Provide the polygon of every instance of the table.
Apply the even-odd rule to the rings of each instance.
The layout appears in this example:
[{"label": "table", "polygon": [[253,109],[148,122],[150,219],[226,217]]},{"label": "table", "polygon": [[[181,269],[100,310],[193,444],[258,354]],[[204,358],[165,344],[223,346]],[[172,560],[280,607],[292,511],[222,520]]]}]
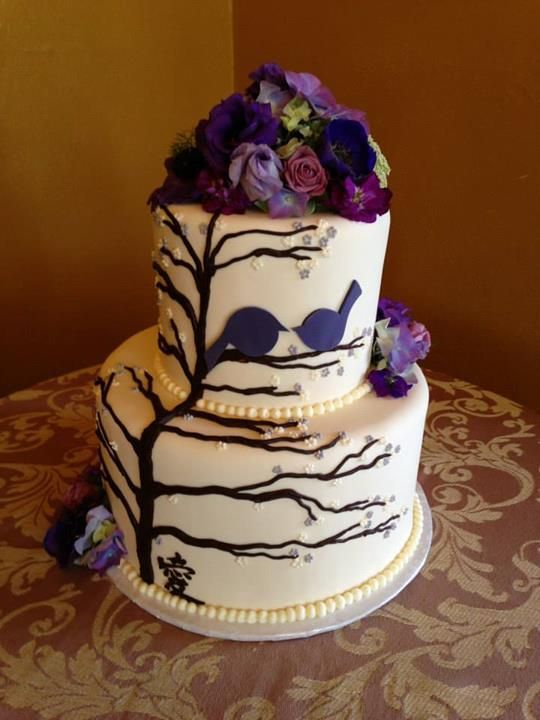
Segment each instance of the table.
[{"label": "table", "polygon": [[277,643],[239,643],[203,638],[161,623],[125,599],[108,580],[79,567],[61,571],[41,548],[42,538],[67,485],[95,458],[92,379],[97,368],[88,368],[35,386],[0,400],[0,718],[83,720],[156,718],[162,720],[268,720],[279,719],[345,720],[440,719],[540,718],[540,509],[538,415],[515,403],[465,382],[427,371],[431,392],[420,479],[433,509],[434,541],[425,569],[398,598],[374,614],[342,630],[309,639]]}]

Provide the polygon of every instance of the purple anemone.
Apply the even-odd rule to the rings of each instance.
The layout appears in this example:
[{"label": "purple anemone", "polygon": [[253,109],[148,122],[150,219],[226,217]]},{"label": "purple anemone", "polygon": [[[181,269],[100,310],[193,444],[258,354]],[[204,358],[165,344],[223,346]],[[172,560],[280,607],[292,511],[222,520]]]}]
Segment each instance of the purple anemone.
[{"label": "purple anemone", "polygon": [[337,119],[330,122],[323,132],[318,150],[318,155],[322,165],[330,172],[331,176],[341,178],[350,177],[357,182],[370,174],[376,164],[376,153],[369,143],[367,134],[362,124],[353,120],[343,119]]}]

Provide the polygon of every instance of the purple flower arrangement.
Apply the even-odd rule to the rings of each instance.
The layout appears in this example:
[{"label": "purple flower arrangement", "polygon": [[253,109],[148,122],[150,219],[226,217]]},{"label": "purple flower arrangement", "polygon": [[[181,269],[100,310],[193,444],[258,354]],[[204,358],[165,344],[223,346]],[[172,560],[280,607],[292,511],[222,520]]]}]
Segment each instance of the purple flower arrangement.
[{"label": "purple flower arrangement", "polygon": [[153,209],[159,205],[198,202],[207,212],[243,213],[248,209],[258,209],[269,213],[271,217],[298,217],[314,212],[334,212],[354,221],[373,222],[388,210],[392,194],[387,187],[388,164],[369,132],[364,113],[338,104],[330,91],[312,74],[286,71],[276,64],[264,64],[250,74],[252,82],[243,94],[235,93],[224,99],[210,111],[208,118],[200,120],[193,134],[179,136],[165,163],[167,174],[164,183],[151,194],[149,201]]},{"label": "purple flower arrangement", "polygon": [[44,549],[57,560],[59,566],[65,567],[71,564],[85,565],[102,574],[110,567],[118,564],[126,552],[121,531],[118,529],[108,506],[101,473],[98,469],[91,467],[68,488],[54,524],[48,529],[43,542]]},{"label": "purple flower arrangement", "polygon": [[410,309],[398,302],[383,298],[379,299],[372,355],[372,369],[367,376],[377,396],[398,398],[406,395],[416,381],[412,365],[427,356],[431,343],[430,335],[424,325],[412,319]]}]

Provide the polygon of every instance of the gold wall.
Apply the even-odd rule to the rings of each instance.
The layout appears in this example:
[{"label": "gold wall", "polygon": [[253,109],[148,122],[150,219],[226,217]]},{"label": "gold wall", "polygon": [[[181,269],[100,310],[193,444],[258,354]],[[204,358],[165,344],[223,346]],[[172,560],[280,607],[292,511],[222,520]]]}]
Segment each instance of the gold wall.
[{"label": "gold wall", "polygon": [[2,256],[0,265],[1,351],[0,395],[53,375],[101,361],[119,341],[156,320],[150,263],[150,225],[145,203],[148,192],[162,179],[161,162],[176,131],[190,127],[234,87],[242,89],[249,71],[265,60],[318,74],[344,103],[367,110],[374,134],[392,162],[393,223],[382,291],[406,302],[431,329],[434,343],[428,365],[540,408],[540,384],[537,373],[540,358],[539,143],[537,28],[540,24],[540,5],[534,0],[413,2],[340,0],[332,4],[318,0],[275,0],[264,16],[250,0],[188,0],[46,0],[4,0],[0,5],[0,222]]},{"label": "gold wall", "polygon": [[150,267],[151,226],[145,203],[149,192],[162,181],[162,161],[176,132],[190,128],[217,101],[232,89],[232,41],[231,10],[228,0],[91,0],[2,0],[0,7],[0,225],[1,248],[0,279],[1,327],[0,395],[60,373],[102,361],[118,342],[155,321],[155,304]]},{"label": "gold wall", "polygon": [[395,194],[390,239],[382,290],[389,296],[408,302],[433,333],[433,348],[427,364],[540,409],[540,240],[539,73],[538,36],[540,5],[536,0],[464,0],[362,1],[274,0],[264,20],[265,32],[260,32],[251,0],[234,0],[235,87],[244,89],[248,72],[262,62],[275,61],[290,69],[312,71],[331,87],[341,102],[367,111],[375,138],[380,142],[394,169],[389,182]]}]

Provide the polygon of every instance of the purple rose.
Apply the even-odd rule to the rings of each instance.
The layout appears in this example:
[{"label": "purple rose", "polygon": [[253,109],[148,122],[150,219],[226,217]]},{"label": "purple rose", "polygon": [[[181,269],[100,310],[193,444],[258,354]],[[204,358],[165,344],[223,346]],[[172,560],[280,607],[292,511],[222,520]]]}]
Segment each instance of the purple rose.
[{"label": "purple rose", "polygon": [[207,120],[201,120],[197,126],[195,133],[197,146],[204,157],[210,169],[219,175],[225,175],[233,152],[239,145],[246,143],[272,145],[276,142],[279,123],[279,119],[272,117],[272,110],[270,105],[246,101],[240,94],[236,93],[228,97],[212,109]]},{"label": "purple rose", "polygon": [[288,185],[292,190],[314,196],[322,195],[326,188],[328,181],[327,173],[321,165],[316,154],[309,146],[303,145],[297,149],[291,157],[286,161],[284,176]]},{"label": "purple rose", "polygon": [[394,398],[405,397],[412,386],[404,378],[393,374],[387,368],[382,370],[372,370],[368,375],[368,379],[378,397],[386,397],[390,396]]},{"label": "purple rose", "polygon": [[269,215],[273,218],[278,218],[301,217],[305,215],[309,198],[306,193],[300,193],[284,189],[271,197],[268,202]]},{"label": "purple rose", "polygon": [[127,552],[124,544],[123,535],[120,530],[115,530],[112,534],[89,552],[88,561],[88,565],[91,569],[96,570],[102,575],[111,567],[119,564],[121,559]]},{"label": "purple rose", "polygon": [[243,143],[233,152],[229,169],[229,176],[234,188],[240,184],[250,201],[267,200],[281,190],[283,184],[280,175],[283,168],[281,160],[271,148],[263,144]]},{"label": "purple rose", "polygon": [[399,325],[403,322],[407,323],[410,319],[410,309],[400,302],[381,297],[378,302],[377,315],[377,319],[380,320],[386,318],[390,319],[389,326],[391,327]]},{"label": "purple rose", "polygon": [[374,222],[378,216],[387,212],[392,195],[391,191],[386,188],[381,188],[379,181],[375,174],[371,173],[361,185],[356,185],[350,177],[332,183],[330,189],[330,207],[342,216],[354,221],[362,221],[368,223]]},{"label": "purple rose", "polygon": [[249,206],[250,201],[241,187],[231,187],[229,183],[221,177],[217,177],[207,170],[203,170],[199,175],[197,181],[197,188],[200,194],[203,208],[206,212],[213,213],[219,211],[225,215],[236,214],[243,214]]},{"label": "purple rose", "polygon": [[342,178],[351,177],[357,182],[370,174],[376,164],[376,153],[369,143],[367,134],[362,124],[353,120],[339,118],[330,122],[322,133],[318,155],[322,165],[327,169],[332,177]]}]

